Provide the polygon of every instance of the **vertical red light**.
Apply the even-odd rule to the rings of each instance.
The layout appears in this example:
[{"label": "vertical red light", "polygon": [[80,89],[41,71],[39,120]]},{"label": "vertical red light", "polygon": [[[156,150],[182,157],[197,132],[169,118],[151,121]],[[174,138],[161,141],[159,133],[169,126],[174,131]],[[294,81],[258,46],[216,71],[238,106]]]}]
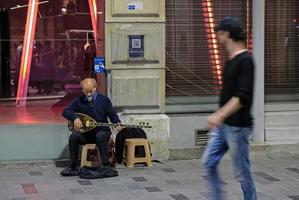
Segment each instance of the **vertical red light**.
[{"label": "vertical red light", "polygon": [[214,30],[215,26],[214,13],[212,4],[212,0],[203,0],[202,3],[203,14],[204,16],[205,29],[208,41],[208,45],[210,54],[210,61],[212,65],[212,69],[214,77],[214,79],[219,87],[216,88],[219,90],[222,84],[222,69],[219,51],[218,40],[217,42],[216,34]]},{"label": "vertical red light", "polygon": [[98,55],[99,49],[97,39],[97,4],[96,0],[88,0],[90,12],[91,20],[92,21],[92,25],[94,36],[95,43],[97,55]]},{"label": "vertical red light", "polygon": [[250,51],[248,52],[252,52],[252,41],[251,24],[251,13],[252,7],[250,1],[251,0],[247,0],[246,3],[246,35],[247,33],[246,38],[247,38],[246,43],[247,49]]},{"label": "vertical red light", "polygon": [[36,25],[39,0],[29,0],[28,5],[28,9],[27,14],[25,31],[24,38],[22,55],[21,62],[18,87],[16,99],[16,104],[20,106],[25,106],[26,104],[28,88],[29,79],[31,66],[32,55],[33,49],[33,45],[35,34]]}]

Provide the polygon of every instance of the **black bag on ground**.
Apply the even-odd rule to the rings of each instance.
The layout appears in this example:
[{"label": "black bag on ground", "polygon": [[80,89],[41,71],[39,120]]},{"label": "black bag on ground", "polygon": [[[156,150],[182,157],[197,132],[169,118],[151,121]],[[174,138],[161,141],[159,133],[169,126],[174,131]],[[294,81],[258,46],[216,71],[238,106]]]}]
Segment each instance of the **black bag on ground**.
[{"label": "black bag on ground", "polygon": [[[121,164],[123,160],[123,156],[125,140],[129,138],[142,138],[147,139],[146,133],[145,133],[143,129],[139,128],[123,128],[117,135],[115,141],[115,146],[116,162],[119,164]],[[141,148],[136,147],[136,154],[145,156],[144,150],[141,146]]]},{"label": "black bag on ground", "polygon": [[110,168],[102,169],[98,167],[90,167],[85,166],[81,167],[78,174],[80,178],[85,179],[98,179],[112,177],[118,176],[118,171],[114,169]]}]

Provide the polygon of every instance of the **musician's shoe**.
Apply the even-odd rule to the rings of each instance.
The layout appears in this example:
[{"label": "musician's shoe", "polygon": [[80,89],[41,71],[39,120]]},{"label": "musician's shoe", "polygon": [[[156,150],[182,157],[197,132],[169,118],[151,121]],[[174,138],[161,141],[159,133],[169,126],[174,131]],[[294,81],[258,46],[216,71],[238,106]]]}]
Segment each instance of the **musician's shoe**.
[{"label": "musician's shoe", "polygon": [[111,171],[116,171],[115,167],[114,167],[110,165],[106,165],[108,166],[104,166],[100,168],[100,171],[106,171],[104,172]]},{"label": "musician's shoe", "polygon": [[62,176],[78,176],[79,170],[79,166],[75,167],[68,167],[62,170],[60,173]]},{"label": "musician's shoe", "polygon": [[106,170],[113,169],[110,165],[106,165],[102,167],[101,170]]},{"label": "musician's shoe", "polygon": [[100,170],[101,174],[102,172],[103,177],[109,177],[118,176],[118,171],[114,169],[114,168],[109,165],[105,166],[103,166]]}]

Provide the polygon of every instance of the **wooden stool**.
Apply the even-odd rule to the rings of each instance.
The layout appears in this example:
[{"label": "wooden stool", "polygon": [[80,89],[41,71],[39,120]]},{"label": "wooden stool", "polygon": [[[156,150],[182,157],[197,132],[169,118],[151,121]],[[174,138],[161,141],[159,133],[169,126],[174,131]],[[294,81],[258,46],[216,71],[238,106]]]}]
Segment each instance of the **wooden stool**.
[{"label": "wooden stool", "polygon": [[[86,144],[82,146],[81,161],[81,167],[84,166],[99,166],[100,164],[100,155],[96,146],[96,144]],[[89,159],[92,157],[93,157],[93,159]]]},{"label": "wooden stool", "polygon": [[[151,155],[148,141],[146,140],[148,139],[138,138],[132,138],[130,139],[126,139],[125,142],[125,150],[124,161],[127,167],[132,168],[137,163],[145,163],[150,167],[152,166]],[[145,153],[144,157],[135,157],[135,148],[140,146],[144,148],[144,153]]]}]

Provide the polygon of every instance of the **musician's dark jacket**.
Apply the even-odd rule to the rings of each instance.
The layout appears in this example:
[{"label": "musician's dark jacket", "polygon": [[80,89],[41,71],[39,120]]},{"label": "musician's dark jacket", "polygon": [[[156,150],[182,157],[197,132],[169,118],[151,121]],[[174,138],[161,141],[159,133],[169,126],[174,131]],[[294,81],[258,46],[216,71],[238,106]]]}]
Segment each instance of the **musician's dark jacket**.
[{"label": "musician's dark jacket", "polygon": [[[84,113],[99,122],[107,123],[109,118],[112,123],[117,123],[121,122],[115,111],[109,98],[97,92],[93,95],[93,100],[90,104],[87,99],[85,95],[80,96],[75,99],[65,108],[63,112],[63,116],[67,119],[71,121],[74,121],[77,117],[76,112]],[[109,127],[100,127],[96,129],[99,130],[105,130],[110,131]]]}]

